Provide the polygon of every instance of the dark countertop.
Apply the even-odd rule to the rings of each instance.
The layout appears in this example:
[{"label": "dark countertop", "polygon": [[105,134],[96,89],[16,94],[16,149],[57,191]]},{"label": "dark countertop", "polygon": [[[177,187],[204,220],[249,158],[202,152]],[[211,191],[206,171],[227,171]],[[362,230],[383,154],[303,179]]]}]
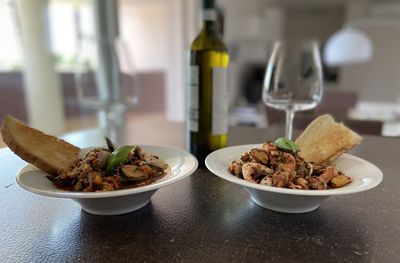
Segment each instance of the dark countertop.
[{"label": "dark countertop", "polygon": [[[0,150],[0,164],[2,171],[0,186],[0,230],[2,234],[0,240],[0,262],[7,262],[400,262],[400,161],[400,138],[365,137],[364,142],[351,152],[375,164],[383,171],[384,179],[378,187],[365,192],[349,195],[331,197],[315,211],[303,214],[287,214],[270,211],[254,204],[245,189],[220,179],[204,169],[197,170],[190,178],[158,190],[153,196],[150,204],[133,213],[117,216],[96,216],[83,212],[77,204],[70,200],[46,197],[33,194],[22,189],[15,183],[15,174],[25,163],[5,148]],[[273,138],[273,134],[255,128],[238,128],[230,131],[231,144],[261,142],[263,138]]]}]

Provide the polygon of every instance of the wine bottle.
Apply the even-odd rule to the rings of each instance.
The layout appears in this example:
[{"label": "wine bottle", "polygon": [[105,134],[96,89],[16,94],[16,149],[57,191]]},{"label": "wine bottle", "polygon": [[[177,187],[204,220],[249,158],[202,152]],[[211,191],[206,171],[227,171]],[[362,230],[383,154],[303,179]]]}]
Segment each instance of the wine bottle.
[{"label": "wine bottle", "polygon": [[229,62],[229,57],[226,46],[216,31],[216,20],[217,16],[214,0],[203,0],[203,23],[202,30],[192,43],[190,55],[190,65],[189,110],[188,126],[189,136],[189,144],[190,152],[198,158],[200,166],[204,166],[204,159],[210,152],[226,146],[227,142],[228,115],[227,69]]}]

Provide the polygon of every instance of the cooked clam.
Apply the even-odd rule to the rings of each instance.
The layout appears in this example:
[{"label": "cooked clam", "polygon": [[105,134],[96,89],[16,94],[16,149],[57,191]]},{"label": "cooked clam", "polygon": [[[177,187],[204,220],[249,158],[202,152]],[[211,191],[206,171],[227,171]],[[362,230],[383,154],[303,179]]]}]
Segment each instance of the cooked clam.
[{"label": "cooked clam", "polygon": [[254,148],[255,149],[251,149],[250,154],[255,161],[260,163],[263,164],[267,165],[269,160],[269,157],[266,151],[262,149]]},{"label": "cooked clam", "polygon": [[122,172],[128,181],[136,182],[137,181],[141,181],[149,178],[149,175],[137,166],[135,165],[124,165],[121,169]]}]

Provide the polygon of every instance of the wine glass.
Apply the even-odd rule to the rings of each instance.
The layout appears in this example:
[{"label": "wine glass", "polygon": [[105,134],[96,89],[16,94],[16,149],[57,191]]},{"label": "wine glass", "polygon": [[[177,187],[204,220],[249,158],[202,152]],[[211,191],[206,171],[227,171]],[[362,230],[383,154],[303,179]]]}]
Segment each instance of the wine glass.
[{"label": "wine glass", "polygon": [[286,114],[285,138],[292,139],[293,121],[296,110],[297,111],[309,110],[314,108],[320,103],[323,92],[323,79],[320,55],[318,44],[315,40],[303,40],[288,42],[278,41],[273,44],[271,54],[266,69],[263,87],[263,101],[268,106],[280,110],[285,110]]},{"label": "wine glass", "polygon": [[125,116],[128,109],[136,105],[139,100],[138,80],[133,71],[132,57],[124,41],[120,39],[108,39],[82,38],[80,44],[80,51],[76,63],[75,78],[78,100],[82,106],[91,109],[98,110],[98,115],[99,123],[105,137],[110,138],[112,142],[118,146],[125,144]]}]

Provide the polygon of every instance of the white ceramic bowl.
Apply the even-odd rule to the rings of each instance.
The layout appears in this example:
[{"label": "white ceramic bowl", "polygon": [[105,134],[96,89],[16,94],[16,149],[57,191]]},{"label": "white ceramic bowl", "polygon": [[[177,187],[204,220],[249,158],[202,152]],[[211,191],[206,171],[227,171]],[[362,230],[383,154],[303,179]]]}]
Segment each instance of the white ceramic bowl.
[{"label": "white ceramic bowl", "polygon": [[343,188],[324,190],[302,190],[281,188],[257,184],[238,178],[231,174],[228,170],[229,163],[234,160],[238,160],[242,153],[249,150],[260,146],[260,144],[244,145],[224,148],[213,152],[207,156],[205,163],[208,169],[213,173],[221,178],[244,187],[250,194],[251,199],[260,206],[275,211],[289,213],[302,213],[316,210],[322,202],[331,196],[355,193],[368,190],[378,185],[383,180],[383,175],[380,169],[373,164],[367,161],[349,154],[344,154],[333,163],[336,167],[352,178],[353,182]]},{"label": "white ceramic bowl", "polygon": [[187,177],[197,169],[198,164],[197,159],[188,153],[180,149],[162,146],[158,146],[142,145],[145,152],[156,155],[169,164],[170,168],[167,172],[167,175],[154,183],[144,186],[134,188],[104,192],[75,192],[62,190],[54,186],[52,182],[46,178],[47,174],[29,163],[19,171],[17,175],[17,183],[23,188],[33,193],[47,196],[63,198],[69,198],[79,203],[82,209],[89,213],[99,215],[115,215],[127,213],[137,210],[148,204],[152,195],[160,188],[179,181]]}]

